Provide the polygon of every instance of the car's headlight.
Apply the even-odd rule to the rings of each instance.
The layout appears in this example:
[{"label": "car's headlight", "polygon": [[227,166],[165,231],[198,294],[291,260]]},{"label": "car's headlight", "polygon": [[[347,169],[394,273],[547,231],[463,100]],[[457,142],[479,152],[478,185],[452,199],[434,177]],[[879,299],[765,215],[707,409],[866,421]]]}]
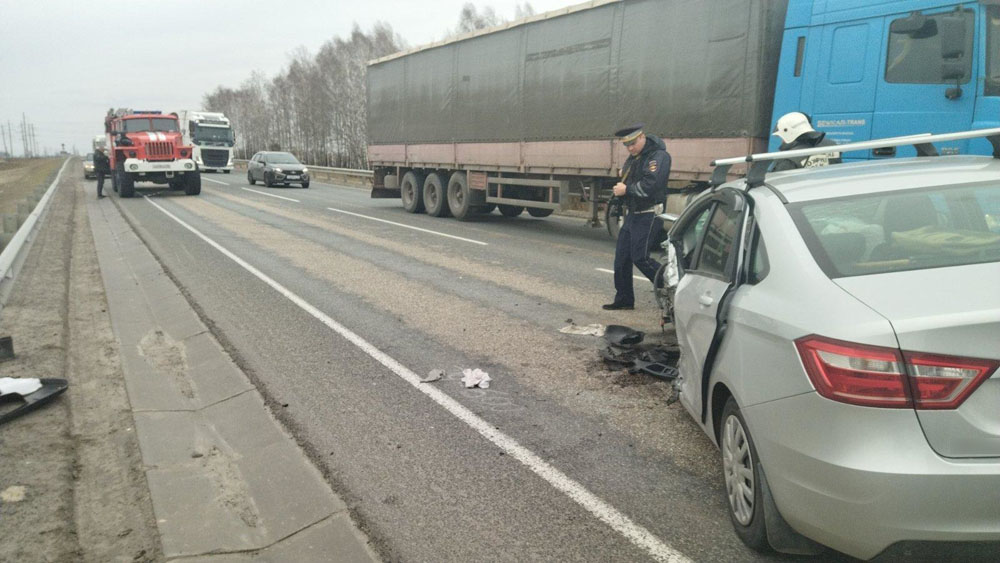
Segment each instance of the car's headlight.
[{"label": "car's headlight", "polygon": [[273,168],[272,171],[277,173],[281,173],[284,171],[280,168]]},{"label": "car's headlight", "polygon": [[301,171],[302,174],[306,174],[308,173],[308,169],[307,168],[303,168]]}]

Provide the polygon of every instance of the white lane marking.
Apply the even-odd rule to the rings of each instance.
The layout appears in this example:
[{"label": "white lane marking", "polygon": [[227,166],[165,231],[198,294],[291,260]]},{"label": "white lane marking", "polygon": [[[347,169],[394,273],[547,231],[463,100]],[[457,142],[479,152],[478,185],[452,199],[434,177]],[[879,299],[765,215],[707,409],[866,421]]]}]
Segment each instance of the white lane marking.
[{"label": "white lane marking", "polygon": [[276,195],[248,188],[242,187],[241,189],[263,195],[271,197],[289,201],[297,203],[300,203],[300,201],[295,199],[290,198]]},{"label": "white lane marking", "polygon": [[357,217],[385,223],[397,226],[431,234],[463,241],[484,246],[488,246],[488,243],[439,232],[400,223],[378,218],[339,209],[331,208],[327,208],[328,210],[345,214]]},{"label": "white lane marking", "polygon": [[[614,270],[605,269],[601,268],[595,268],[595,270],[606,273],[613,274],[615,273]],[[633,275],[633,278],[638,280],[642,280],[651,283],[645,276],[641,276]]]},{"label": "white lane marking", "polygon": [[644,527],[637,524],[625,515],[592,493],[583,486],[499,430],[448,395],[434,387],[421,383],[418,375],[296,294],[251,265],[238,256],[171,213],[145,195],[147,201],[169,217],[284,296],[322,323],[353,344],[460,420],[468,425],[507,454],[519,461],[555,488],[563,493],[624,537],[659,561],[674,563],[686,563],[690,561],[687,557],[658,538]]},{"label": "white lane marking", "polygon": [[217,180],[216,180],[202,176],[202,180],[205,181],[213,182],[214,183],[228,186],[229,184],[228,183]]}]

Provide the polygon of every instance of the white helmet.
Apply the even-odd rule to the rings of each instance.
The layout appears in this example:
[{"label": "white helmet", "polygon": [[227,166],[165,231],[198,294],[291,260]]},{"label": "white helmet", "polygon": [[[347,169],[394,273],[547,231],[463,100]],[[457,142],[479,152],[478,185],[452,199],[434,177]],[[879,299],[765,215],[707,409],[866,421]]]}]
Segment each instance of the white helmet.
[{"label": "white helmet", "polygon": [[780,137],[784,143],[791,143],[804,133],[813,132],[814,130],[809,121],[809,118],[804,114],[800,112],[791,112],[779,118],[772,134]]}]

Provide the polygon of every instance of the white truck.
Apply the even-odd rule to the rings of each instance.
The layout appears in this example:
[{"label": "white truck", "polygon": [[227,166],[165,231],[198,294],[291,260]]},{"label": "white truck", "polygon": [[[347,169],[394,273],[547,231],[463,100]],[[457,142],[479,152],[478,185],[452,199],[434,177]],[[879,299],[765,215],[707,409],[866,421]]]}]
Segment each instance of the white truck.
[{"label": "white truck", "polygon": [[197,164],[200,171],[221,171],[229,174],[233,168],[233,149],[235,137],[228,118],[223,113],[194,110],[183,110],[177,113],[183,138],[183,144],[193,146],[193,158]]}]

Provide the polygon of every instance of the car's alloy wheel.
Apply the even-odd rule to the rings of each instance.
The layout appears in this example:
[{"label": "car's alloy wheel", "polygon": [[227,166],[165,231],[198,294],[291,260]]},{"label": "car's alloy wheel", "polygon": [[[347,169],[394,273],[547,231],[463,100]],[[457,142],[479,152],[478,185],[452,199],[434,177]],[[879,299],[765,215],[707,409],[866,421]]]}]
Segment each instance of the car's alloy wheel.
[{"label": "car's alloy wheel", "polygon": [[731,510],[735,519],[744,526],[749,525],[752,520],[754,511],[755,483],[753,467],[753,455],[750,449],[745,430],[738,417],[731,415],[724,421],[722,447],[723,467],[727,493]]},{"label": "car's alloy wheel", "polygon": [[730,517],[735,532],[748,547],[761,552],[768,552],[772,550],[767,537],[767,529],[763,507],[762,482],[764,477],[752,436],[736,402],[733,398],[729,398],[722,411],[719,443],[721,451],[723,473],[727,493]]}]

